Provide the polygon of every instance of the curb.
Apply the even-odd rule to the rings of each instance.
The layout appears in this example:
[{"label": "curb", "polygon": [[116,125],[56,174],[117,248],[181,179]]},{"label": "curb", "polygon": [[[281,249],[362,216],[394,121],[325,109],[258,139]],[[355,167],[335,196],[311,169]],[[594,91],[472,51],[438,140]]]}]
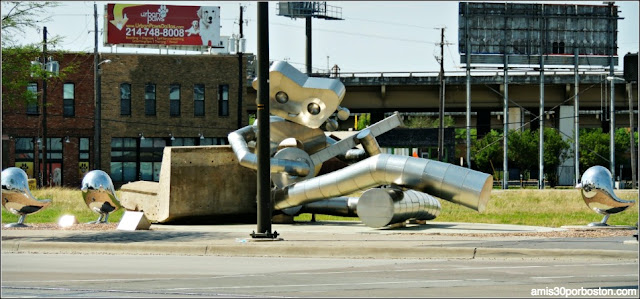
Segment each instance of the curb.
[{"label": "curb", "polygon": [[415,258],[419,259],[448,258],[464,259],[485,258],[491,259],[520,258],[608,259],[638,259],[638,252],[621,250],[590,250],[580,249],[574,250],[552,249],[450,247],[351,247],[329,246],[300,246],[296,244],[279,244],[260,242],[236,244],[232,245],[182,244],[150,244],[138,243],[134,244],[45,242],[34,242],[2,241],[2,253],[90,254],[162,255],[220,256],[267,257],[302,257],[325,258],[361,258],[400,259]]}]

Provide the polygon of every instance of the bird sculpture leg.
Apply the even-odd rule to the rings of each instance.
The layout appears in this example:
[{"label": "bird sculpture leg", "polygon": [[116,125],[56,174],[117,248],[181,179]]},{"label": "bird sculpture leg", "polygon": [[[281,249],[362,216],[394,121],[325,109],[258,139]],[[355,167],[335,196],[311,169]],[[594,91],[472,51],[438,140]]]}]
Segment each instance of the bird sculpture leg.
[{"label": "bird sculpture leg", "polygon": [[15,227],[28,227],[28,225],[24,224],[24,221],[26,217],[26,214],[23,214],[19,216],[18,222],[14,223],[10,223],[6,225],[4,226],[8,228]]},{"label": "bird sculpture leg", "polygon": [[103,216],[102,212],[101,215],[100,213],[98,219],[94,221],[88,222],[88,224],[95,224],[103,222],[101,221],[103,217]]},{"label": "bird sculpture leg", "polygon": [[589,224],[588,226],[608,226],[607,222],[609,217],[610,217],[610,214],[605,214],[604,218],[600,221],[602,222],[594,222]]}]

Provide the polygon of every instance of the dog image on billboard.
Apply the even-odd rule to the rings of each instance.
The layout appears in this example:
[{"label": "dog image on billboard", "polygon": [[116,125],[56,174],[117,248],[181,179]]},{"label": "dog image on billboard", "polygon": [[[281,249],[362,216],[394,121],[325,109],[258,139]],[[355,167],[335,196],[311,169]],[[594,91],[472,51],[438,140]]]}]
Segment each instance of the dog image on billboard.
[{"label": "dog image on billboard", "polygon": [[215,15],[217,11],[216,7],[210,6],[201,6],[197,13],[199,20],[199,32],[202,40],[202,44],[206,46],[210,44],[210,46],[216,46],[220,39],[218,35],[219,28],[213,28],[217,25],[214,24]]}]

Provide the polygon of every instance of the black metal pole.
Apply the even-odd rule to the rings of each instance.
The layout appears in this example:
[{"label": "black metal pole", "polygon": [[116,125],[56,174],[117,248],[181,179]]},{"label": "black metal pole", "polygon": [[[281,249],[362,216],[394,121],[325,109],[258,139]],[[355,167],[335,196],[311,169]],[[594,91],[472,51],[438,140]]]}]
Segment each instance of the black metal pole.
[{"label": "black metal pole", "polygon": [[240,5],[239,31],[238,46],[238,64],[239,70],[238,92],[237,125],[238,129],[243,128],[243,117],[242,119],[243,111],[242,107],[243,97],[243,82],[245,73],[243,69],[243,55],[241,47],[241,41],[243,37],[243,7],[244,6]]},{"label": "black metal pole", "polygon": [[306,20],[306,73],[310,76],[312,73],[312,17],[307,15]]},{"label": "black metal pole", "polygon": [[632,84],[631,82],[627,82],[626,86],[629,105],[629,113],[630,135],[630,150],[632,177],[631,189],[637,188],[637,176],[636,161],[637,157],[635,151],[634,123],[633,116],[634,118],[633,107],[633,97]]},{"label": "black metal pole", "polygon": [[[43,179],[43,186],[48,186],[49,184],[47,166],[47,122],[46,118],[47,114],[46,110],[47,104],[47,79],[48,75],[46,71],[44,73],[43,80],[43,136],[41,146],[42,144],[43,158],[42,156]],[[47,57],[47,27],[45,26],[43,30],[43,64],[46,70]]]},{"label": "black metal pole", "polygon": [[254,238],[277,238],[277,232],[271,234],[271,215],[272,209],[270,183],[270,144],[269,139],[270,135],[269,120],[269,84],[268,80],[269,72],[269,41],[268,18],[268,2],[259,2],[257,14],[257,27],[258,38],[257,45],[257,57],[258,63],[257,67],[258,79],[257,104],[258,131],[257,144],[257,232],[250,234]]},{"label": "black metal pole", "polygon": [[443,161],[444,155],[444,94],[445,90],[444,81],[443,53],[444,41],[444,28],[441,28],[441,41],[440,45],[441,49],[440,63],[439,82],[440,87],[439,98],[439,118],[438,151],[438,161]]},{"label": "black metal pole", "polygon": [[98,50],[98,31],[97,8],[97,4],[94,4],[94,99],[95,103],[94,122],[94,169],[101,169],[100,154],[100,150],[101,110],[101,103],[99,87],[100,84],[99,79],[100,74],[98,68],[99,61]]}]

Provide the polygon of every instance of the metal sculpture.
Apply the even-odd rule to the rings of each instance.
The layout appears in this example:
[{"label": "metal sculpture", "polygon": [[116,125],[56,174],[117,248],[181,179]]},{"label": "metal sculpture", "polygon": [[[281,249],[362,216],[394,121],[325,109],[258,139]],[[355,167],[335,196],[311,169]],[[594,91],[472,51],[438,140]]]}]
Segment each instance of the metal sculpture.
[{"label": "metal sculpture", "polygon": [[[345,87],[339,79],[309,77],[283,61],[275,61],[269,69],[269,102],[271,114],[270,121],[271,176],[273,184],[273,209],[289,215],[307,212],[344,216],[356,215],[369,227],[381,227],[411,219],[422,220],[432,220],[440,213],[440,203],[434,196],[483,212],[490,196],[493,180],[490,175],[450,164],[426,159],[386,154],[382,152],[375,138],[401,124],[401,118],[395,114],[347,138],[336,140],[325,134],[321,127],[329,131],[338,129],[337,119],[345,120],[351,115],[347,108],[339,106],[345,94]],[[257,170],[257,159],[251,147],[255,146],[257,126],[249,125],[229,134],[228,138],[240,165]],[[337,158],[351,164],[347,167],[317,177],[323,163],[333,158]],[[344,197],[359,191],[365,191],[359,198]],[[257,89],[257,79],[252,86]]]},{"label": "metal sculpture", "polygon": [[602,166],[593,166],[586,170],[581,177],[581,182],[575,186],[577,189],[581,189],[581,194],[584,201],[588,207],[597,213],[605,216],[601,222],[593,222],[587,226],[607,226],[607,221],[611,214],[619,213],[634,205],[635,201],[623,200],[616,196],[613,190],[612,177],[611,172],[606,168]]},{"label": "metal sculpture", "polygon": [[110,177],[107,173],[101,170],[92,170],[85,175],[82,181],[81,187],[82,195],[84,201],[90,210],[99,214],[99,218],[95,221],[88,222],[91,224],[107,223],[109,214],[117,210],[120,206],[120,204],[116,194],[114,186]]},{"label": "metal sculpture", "polygon": [[2,171],[1,175],[2,193],[2,206],[8,211],[16,215],[19,215],[19,219],[17,223],[11,223],[4,226],[7,227],[29,227],[24,223],[26,216],[38,212],[52,204],[50,199],[40,200],[36,199],[30,192],[28,184],[28,177],[25,171],[16,167],[10,167]]}]

